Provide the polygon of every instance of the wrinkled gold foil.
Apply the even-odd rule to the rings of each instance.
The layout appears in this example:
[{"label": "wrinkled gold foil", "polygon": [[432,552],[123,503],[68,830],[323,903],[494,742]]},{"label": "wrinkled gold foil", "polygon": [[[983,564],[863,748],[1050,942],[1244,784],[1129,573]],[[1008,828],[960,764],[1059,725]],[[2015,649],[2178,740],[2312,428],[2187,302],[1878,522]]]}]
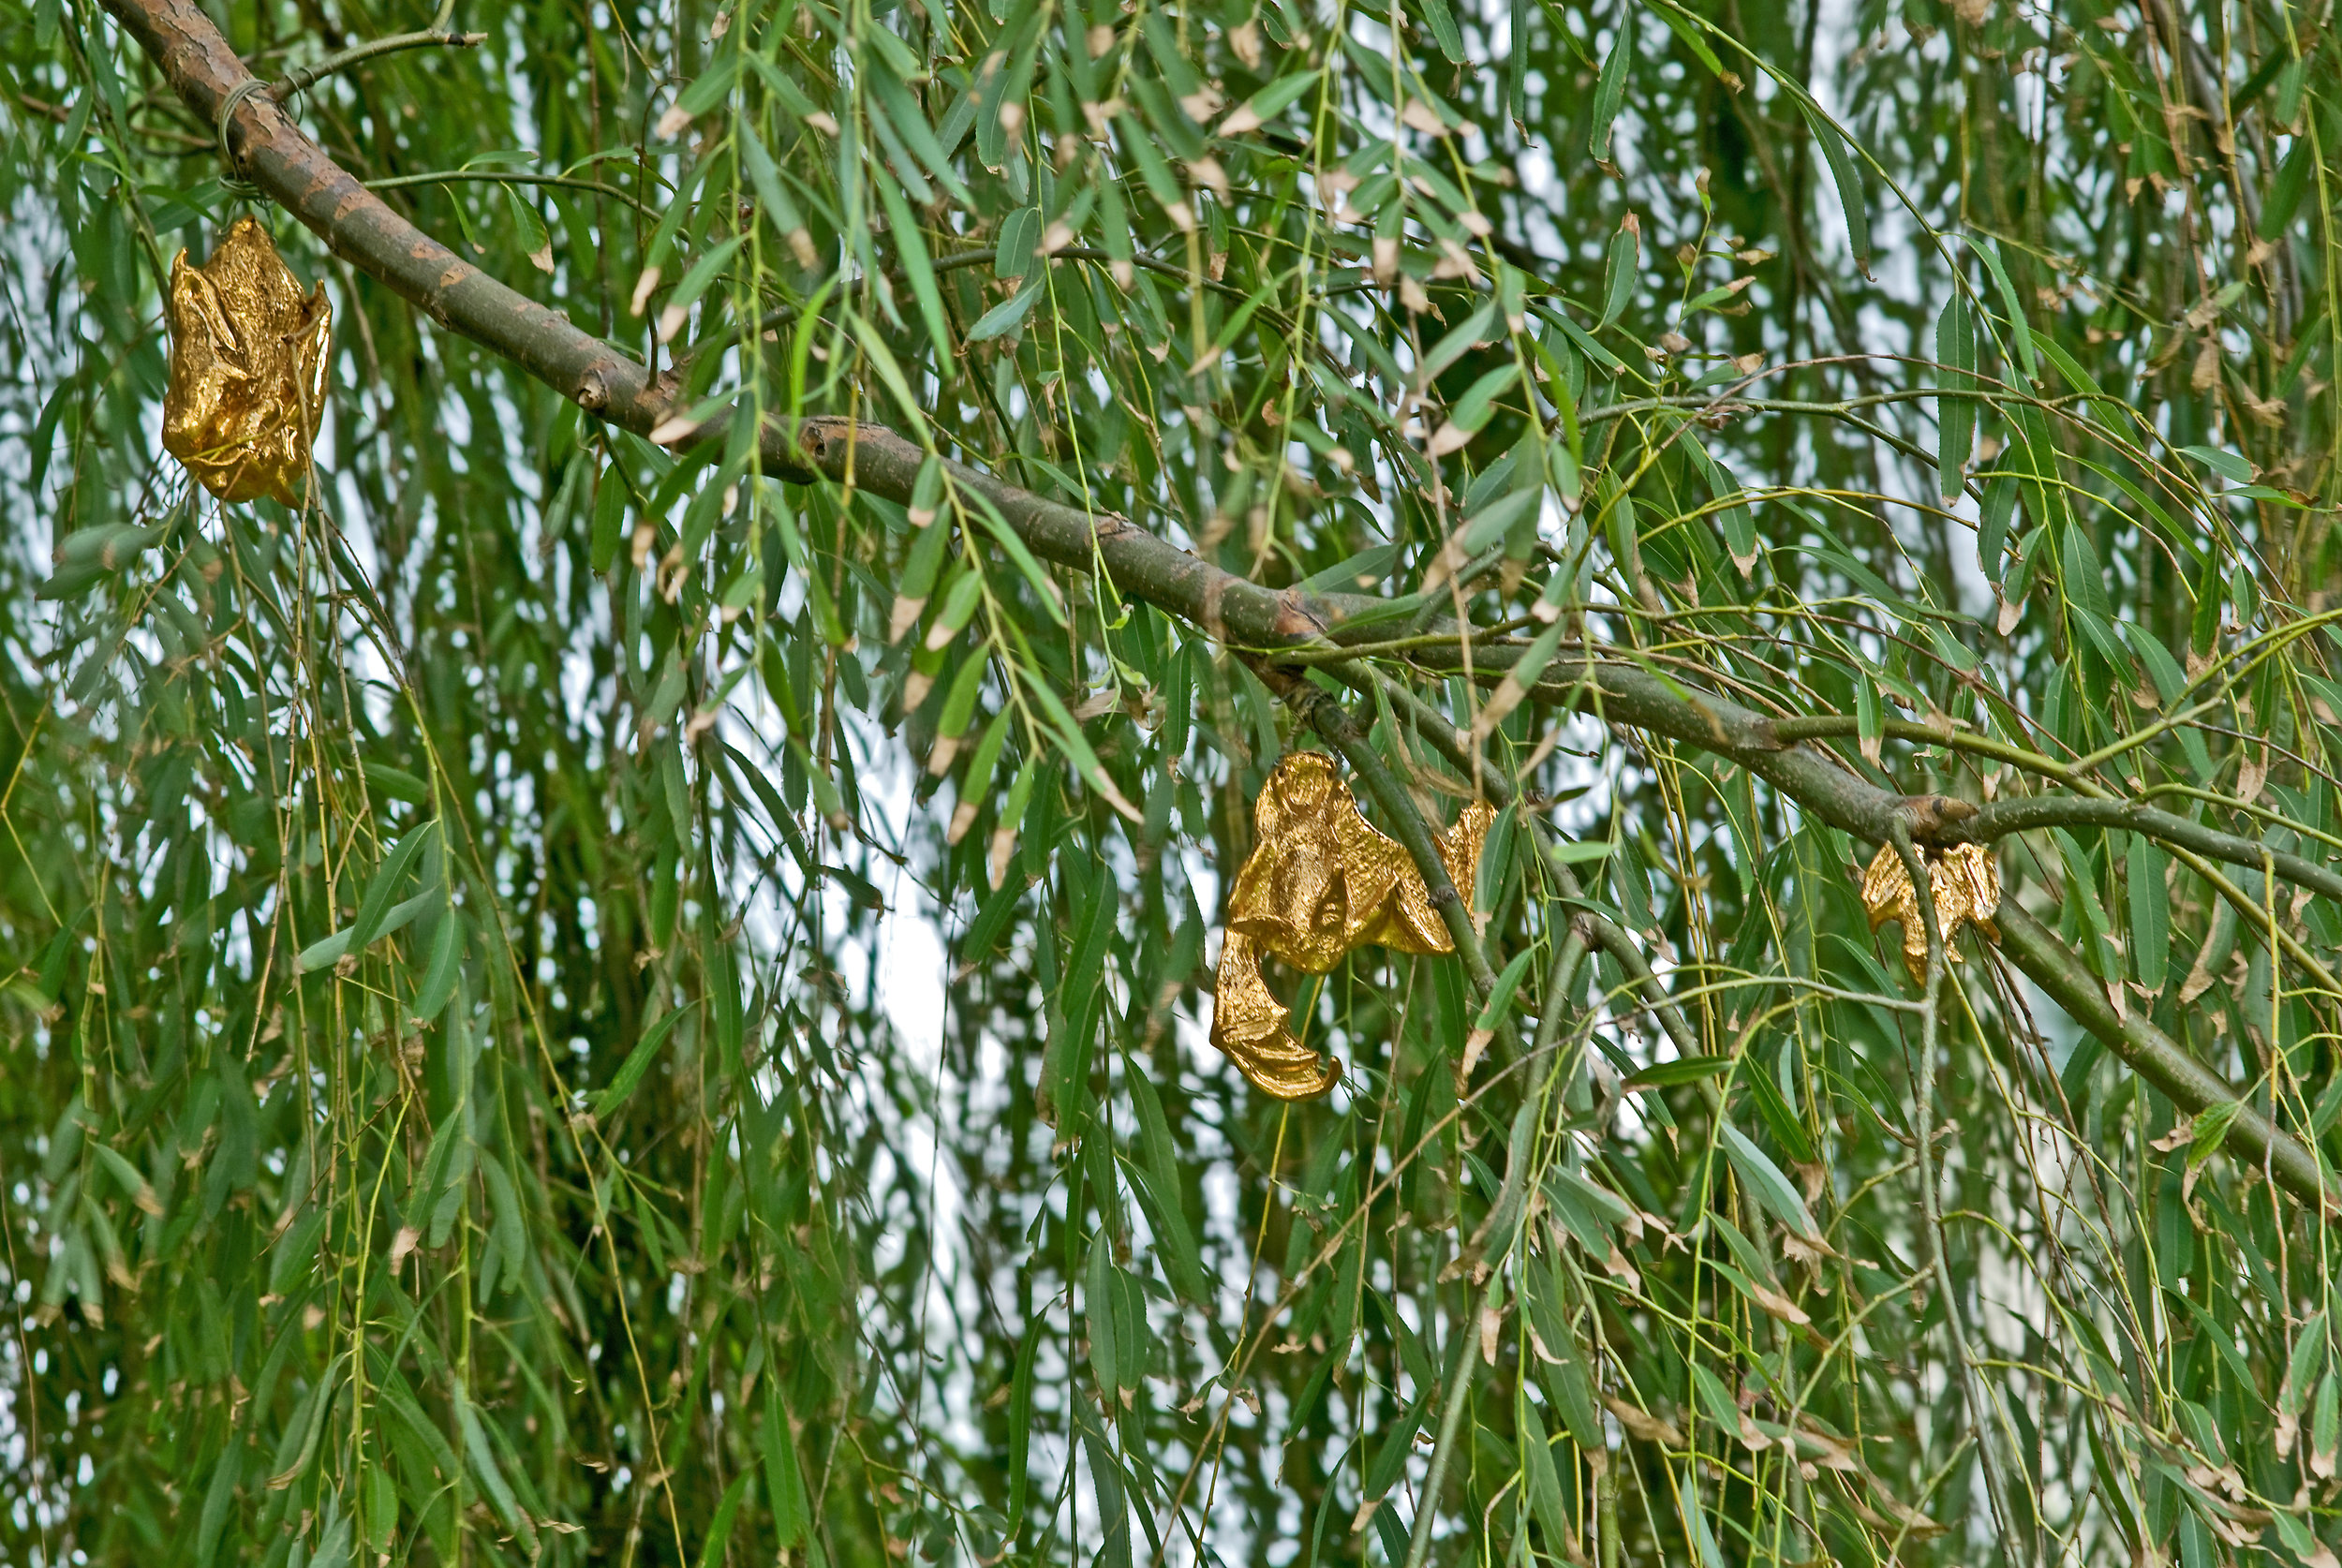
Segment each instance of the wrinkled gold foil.
[{"label": "wrinkled gold foil", "polygon": [[[1931,889],[1949,962],[1963,962],[1952,943],[1964,924],[1973,924],[1991,937],[1990,922],[1998,906],[2002,891],[1996,865],[1983,845],[1963,844],[1928,862]],[[1901,923],[1903,955],[1914,980],[1924,980],[1927,953],[1926,934],[1913,884],[1894,845],[1884,845],[1866,869],[1860,893],[1873,931],[1890,919]]]},{"label": "wrinkled gold foil", "polygon": [[236,221],[200,268],[188,266],[184,249],[173,259],[168,303],[172,339],[164,410],[163,445],[205,488],[227,502],[270,496],[289,506],[300,505],[324,393],[330,349],[332,311],[321,282],[305,297],[259,222],[246,216]]},{"label": "wrinkled gold foil", "polygon": [[[1342,1069],[1295,1041],[1285,1027],[1289,1013],[1269,989],[1258,966],[1263,953],[1306,973],[1327,973],[1349,951],[1372,944],[1417,954],[1451,952],[1453,939],[1430,899],[1428,887],[1404,849],[1368,823],[1327,755],[1301,751],[1282,761],[1255,802],[1256,844],[1229,887],[1210,1039],[1254,1085],[1272,1096],[1291,1100],[1321,1095],[1340,1078]],[[1475,801],[1438,842],[1448,876],[1460,891],[1472,888],[1492,811]]]}]

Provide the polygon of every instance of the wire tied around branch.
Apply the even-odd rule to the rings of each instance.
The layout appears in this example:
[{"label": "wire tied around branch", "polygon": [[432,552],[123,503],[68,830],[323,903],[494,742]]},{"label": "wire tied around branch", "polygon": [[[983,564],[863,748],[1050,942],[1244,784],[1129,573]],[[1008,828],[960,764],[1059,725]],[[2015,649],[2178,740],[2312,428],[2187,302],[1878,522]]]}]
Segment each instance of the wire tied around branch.
[{"label": "wire tied around branch", "polygon": [[247,98],[263,94],[280,109],[295,96],[336,73],[382,55],[420,48],[471,48],[486,41],[487,34],[456,32],[452,25],[453,0],[444,0],[429,27],[419,31],[392,35],[334,52],[269,84],[255,75],[237,83],[225,96],[215,117],[215,135],[221,158],[228,173],[222,184],[246,200],[259,200],[263,193],[245,177],[243,165],[230,144],[230,129],[236,113]]},{"label": "wire tied around branch", "polygon": [[231,89],[222,103],[215,121],[215,132],[219,155],[226,172],[221,183],[232,194],[248,202],[260,201],[264,193],[244,176],[244,167],[231,146],[229,133],[234,116],[246,98],[272,92],[269,85],[257,77],[248,77]]}]

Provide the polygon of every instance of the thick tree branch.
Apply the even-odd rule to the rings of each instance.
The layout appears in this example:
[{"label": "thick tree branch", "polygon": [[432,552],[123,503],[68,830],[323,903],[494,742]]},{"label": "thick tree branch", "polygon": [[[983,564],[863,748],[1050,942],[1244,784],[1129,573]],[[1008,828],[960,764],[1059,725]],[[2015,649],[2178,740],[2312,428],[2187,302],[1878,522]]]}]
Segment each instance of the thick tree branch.
[{"label": "thick tree branch", "polygon": [[[646,436],[675,416],[674,384],[627,353],[483,273],[403,218],[335,163],[264,90],[194,0],[103,0],[107,8],[152,59],[171,89],[208,122],[233,101],[226,139],[246,175],[341,257],[448,328],[489,348],[599,418]],[[962,465],[949,465],[955,483],[987,501],[1037,556],[1075,570],[1100,570],[1119,595],[1154,605],[1241,649],[1326,647],[1374,637],[1388,624],[1393,601],[1369,596],[1270,589],[1233,574],[1116,515],[1100,515],[1046,499]],[[1569,684],[1565,701],[1609,722],[1648,731],[1740,763],[1816,816],[1874,843],[1888,839],[1899,822],[1921,843],[1968,836],[1977,808],[1949,796],[1903,796],[1870,784],[1829,755],[1777,732],[1774,718],[1723,697],[1689,688],[1648,667],[1598,660],[1548,679]],[[2004,913],[2005,949],[2062,1007],[2188,1110],[2236,1098],[2220,1081],[2142,1020],[2117,1018],[2074,958],[2021,910]],[[907,503],[927,453],[893,431],[846,419],[815,418],[791,430],[776,422],[762,436],[765,470],[804,482],[822,476]],[[2282,1184],[2314,1203],[2322,1200],[2315,1155],[2247,1106],[2230,1128],[2231,1146],[2269,1163]],[[2231,858],[2207,842],[2189,841],[2202,852]],[[2121,824],[2156,831],[2139,818]]]},{"label": "thick tree branch", "polygon": [[[339,167],[268,95],[243,89],[254,77],[193,0],[106,0],[107,7],[156,64],[170,87],[202,117],[211,121],[239,90],[229,141],[251,180],[342,257],[417,306],[437,323],[492,349],[586,410],[645,436],[675,415],[674,387],[630,355],[479,270],[402,217]],[[951,466],[956,481],[989,500],[1037,555],[1084,572],[1100,564],[1119,592],[1161,606],[1238,645],[1268,648],[1313,639],[1341,618],[1343,608],[1297,592],[1268,589],[1234,575],[1121,519],[1052,502],[961,465]],[[908,502],[926,452],[890,430],[844,419],[815,419],[791,431],[776,421],[763,435],[766,471],[803,481],[820,475]],[[1382,611],[1386,601],[1347,597]]]},{"label": "thick tree branch", "polygon": [[[362,187],[265,95],[247,93],[235,108],[230,141],[253,181],[340,255],[452,330],[505,357],[585,409],[635,433],[648,435],[675,415],[674,386],[626,353],[467,263]],[[1268,589],[1231,573],[1124,520],[1054,502],[956,463],[954,481],[988,500],[1038,556],[1083,572],[1099,566],[1119,593],[1162,608],[1241,648],[1270,649],[1337,640],[1353,619],[1387,624],[1391,601],[1369,596]],[[1942,797],[1902,798],[1869,785],[1822,752],[1772,735],[1768,717],[1638,668],[1602,664],[1588,670],[1584,703],[1615,720],[1721,752],[1790,793],[1823,819],[1878,841],[1898,815],[1925,841],[1969,807]],[[845,419],[810,419],[793,432],[775,423],[762,443],[767,471],[805,481],[818,474],[908,502],[926,451],[891,430]],[[193,0],[104,0],[182,97],[208,120],[253,76]]]},{"label": "thick tree branch", "polygon": [[[1698,747],[1740,762],[1821,818],[1874,842],[1885,842],[1900,819],[1921,843],[1991,842],[2013,834],[2056,825],[2129,830],[2251,871],[2270,867],[2284,880],[2342,901],[2342,873],[2313,860],[2136,801],[2060,793],[2008,798],[1979,807],[1951,796],[1898,794],[1878,789],[1801,740],[1857,733],[1854,716],[1822,715],[1773,717],[1638,668],[1596,662],[1591,672],[1549,673],[1533,688],[1537,698]],[[1473,649],[1474,677],[1494,683],[1511,667],[1520,649],[1510,644]],[[1452,644],[1415,651],[1411,662],[1442,673],[1461,670],[1461,652]],[[1889,719],[1882,728],[1887,737],[1920,744],[1945,744],[1950,739],[1921,725]],[[2001,755],[2082,790],[2096,787],[2083,776],[2047,768],[2007,747]],[[1986,749],[1983,742],[1971,738],[1970,749]]]},{"label": "thick tree branch", "polygon": [[2192,851],[2208,858],[2253,870],[2273,869],[2279,879],[2342,901],[2342,874],[2300,855],[2270,850],[2257,840],[2217,830],[2171,812],[2122,800],[2087,800],[2052,795],[2006,799],[1985,806],[1960,835],[1984,841],[2039,827],[2060,825],[2125,829]]},{"label": "thick tree branch", "polygon": [[[2192,1115],[2240,1098],[2225,1082],[2149,1021],[2133,1013],[2118,1014],[2097,982],[2046,927],[2012,901],[2003,905],[1995,920],[2001,934],[2000,950],[2063,1010],[2185,1111]],[[2248,1101],[2235,1113],[2225,1136],[2228,1146],[2239,1158],[2268,1172],[2285,1190],[2313,1206],[2342,1210],[2335,1183],[2324,1175],[2313,1150],[2279,1128]]]},{"label": "thick tree branch", "polygon": [[[1557,662],[1533,689],[1540,700],[1573,708],[1616,725],[1646,731],[1725,757],[1797,801],[1807,813],[1875,844],[1887,841],[1898,821],[1925,845],[1955,840],[1977,809],[1971,803],[1942,794],[1903,795],[1869,783],[1828,753],[1777,732],[1778,719],[1724,696],[1693,688],[1656,670],[1602,653],[1573,668]],[[1518,647],[1474,648],[1471,663],[1476,679],[1496,681],[1518,657]],[[1428,670],[1461,673],[1463,653],[1453,646],[1418,652],[1412,661]],[[1342,602],[1345,618],[1356,618],[1359,611]]]}]

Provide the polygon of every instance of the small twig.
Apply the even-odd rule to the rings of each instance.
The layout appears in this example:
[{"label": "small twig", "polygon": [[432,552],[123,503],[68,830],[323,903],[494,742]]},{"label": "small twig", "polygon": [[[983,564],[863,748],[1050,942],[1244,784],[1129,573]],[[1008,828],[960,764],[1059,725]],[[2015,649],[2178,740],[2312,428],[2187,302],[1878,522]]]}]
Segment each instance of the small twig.
[{"label": "small twig", "polygon": [[311,65],[290,72],[267,89],[280,106],[328,77],[377,57],[397,52],[424,48],[472,48],[487,40],[486,33],[457,33],[447,23],[452,9],[452,0],[441,10],[432,28],[417,32],[392,35],[334,52]]},{"label": "small twig", "polygon": [[[1428,648],[1445,648],[1457,644],[1461,634],[1452,629],[1425,634],[1413,634],[1384,642],[1342,644],[1276,651],[1274,657],[1280,664],[1322,665],[1362,658],[1395,657]],[[1516,616],[1491,625],[1472,627],[1472,631],[1493,638],[1505,637],[1532,623],[1531,616]],[[1519,643],[1491,643],[1498,646],[1526,646]]]},{"label": "small twig", "polygon": [[[2226,832],[2137,801],[2115,799],[2081,799],[2049,794],[2035,796],[2006,796],[1982,807],[1961,828],[1964,836],[1989,842],[2018,833],[2056,826],[2122,829],[2142,835],[2172,848],[2250,870],[2261,870],[2265,861],[2278,878],[2334,900],[2342,901],[2342,872],[2324,863],[2274,849],[2256,838]],[[2216,796],[2207,803],[2229,809],[2250,809]],[[2305,831],[2291,822],[2275,824]]]},{"label": "small twig", "polygon": [[[1240,301],[1250,296],[1244,288],[1211,278],[1193,279],[1184,266],[1140,252],[1122,258],[1099,248],[1069,244],[1045,254],[1036,250],[1035,260],[1066,259],[1110,265],[1120,262],[1183,283],[1200,281],[1206,288]],[[955,253],[936,259],[930,264],[939,272],[997,259],[998,250],[988,249]]]},{"label": "small twig", "polygon": [[405,50],[432,47],[470,48],[485,41],[486,33],[455,33],[451,26],[453,0],[443,0],[432,27],[422,31],[393,35],[331,53],[312,65],[294,70],[272,84],[249,76],[228,92],[217,109],[215,126],[218,150],[234,184],[241,184],[242,165],[230,145],[229,131],[236,113],[246,98],[264,96],[280,109],[292,98],[330,76],[371,59]]},{"label": "small twig", "polygon": [[[1186,269],[1140,253],[1119,259],[1104,251],[1082,246],[1066,246],[1034,259],[1045,261],[1059,260],[1112,263],[1119,259],[1143,269],[1183,281],[1188,279]],[[997,248],[952,252],[930,259],[930,271],[939,274],[998,261]],[[756,321],[756,335],[776,332],[793,324],[802,313],[801,304],[787,303],[767,312]],[[730,334],[719,338],[693,342],[677,356],[678,366],[688,364],[713,340],[727,348],[735,340]],[[1239,300],[1248,297],[1243,289],[1207,278],[1202,280],[1205,288]],[[891,270],[887,276],[900,280],[904,274]]]},{"label": "small twig", "polygon": [[1533,1056],[1550,1052],[1558,1043],[1568,994],[1574,984],[1588,946],[1584,921],[1573,919],[1558,947],[1541,998],[1543,1010],[1532,1049]]},{"label": "small twig", "polygon": [[433,171],[364,182],[365,187],[374,192],[435,185],[469,182],[528,185],[580,190],[625,202],[654,220],[660,215],[657,211],[628,192],[593,181],[572,176],[490,170]]},{"label": "small twig", "polygon": [[[2092,798],[2109,798],[2109,792],[2087,777],[2083,770],[2027,749],[1981,735],[1934,727],[1911,720],[1881,719],[1878,732],[1885,738],[1966,752],[2051,777]],[[1772,720],[1772,733],[1785,744],[1812,739],[1849,738],[1860,735],[1859,716],[1832,714],[1786,716]]]}]

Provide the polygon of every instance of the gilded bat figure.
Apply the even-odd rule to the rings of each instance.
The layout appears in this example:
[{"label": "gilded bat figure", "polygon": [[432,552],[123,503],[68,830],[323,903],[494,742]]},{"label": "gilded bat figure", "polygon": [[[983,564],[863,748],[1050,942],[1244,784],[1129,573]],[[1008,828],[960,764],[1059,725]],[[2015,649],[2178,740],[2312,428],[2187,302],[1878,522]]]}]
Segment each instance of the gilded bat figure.
[{"label": "gilded bat figure", "polygon": [[208,491],[231,503],[270,496],[289,506],[300,505],[323,399],[331,344],[332,309],[320,282],[306,297],[280,258],[266,229],[246,216],[232,224],[213,254],[200,267],[189,266],[183,249],[172,262],[169,300],[171,345],[164,409],[163,444]]},{"label": "gilded bat figure", "polygon": [[[1962,844],[1928,862],[1931,891],[1949,962],[1962,961],[1952,943],[1963,925],[1973,923],[1989,936],[2002,892],[1996,865],[1983,845]],[[1916,981],[1924,978],[1927,952],[1926,937],[1914,886],[1894,844],[1884,845],[1864,872],[1862,897],[1873,931],[1890,919],[1901,923],[1902,948],[1907,969]]]},{"label": "gilded bat figure", "polygon": [[[1270,991],[1259,969],[1264,953],[1302,972],[1323,974],[1358,946],[1380,945],[1409,953],[1450,953],[1454,943],[1419,872],[1402,847],[1370,825],[1327,755],[1301,751],[1281,762],[1255,802],[1256,844],[1229,887],[1210,1039],[1263,1091],[1282,1099],[1310,1099],[1333,1087],[1342,1070],[1295,1040],[1286,1028],[1288,1011]],[[1470,890],[1493,811],[1475,801],[1439,840],[1441,858],[1454,885]]]}]

